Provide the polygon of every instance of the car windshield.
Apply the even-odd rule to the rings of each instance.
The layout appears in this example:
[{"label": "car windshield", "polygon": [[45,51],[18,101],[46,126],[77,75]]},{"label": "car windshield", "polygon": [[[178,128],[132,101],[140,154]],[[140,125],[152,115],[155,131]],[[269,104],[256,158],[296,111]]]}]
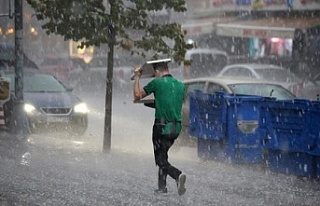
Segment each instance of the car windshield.
[{"label": "car windshield", "polygon": [[285,99],[292,99],[296,97],[292,94],[292,93],[281,86],[280,85],[266,84],[255,84],[250,83],[246,84],[231,84],[227,86],[232,90],[232,92],[236,94],[253,95],[257,95],[267,97],[275,97],[275,98],[284,100]]},{"label": "car windshield", "polygon": [[[56,80],[54,76],[48,74],[30,73],[25,73],[24,76],[24,92],[64,92],[67,90],[66,89],[60,82]],[[5,76],[10,78],[11,82],[11,89],[13,92],[15,88],[14,79],[14,74],[6,74]]]},{"label": "car windshield", "polygon": [[268,68],[264,68],[262,69],[256,69],[255,71],[260,75],[262,79],[273,81],[282,82],[299,82],[299,78],[289,71],[288,70],[276,69]]}]

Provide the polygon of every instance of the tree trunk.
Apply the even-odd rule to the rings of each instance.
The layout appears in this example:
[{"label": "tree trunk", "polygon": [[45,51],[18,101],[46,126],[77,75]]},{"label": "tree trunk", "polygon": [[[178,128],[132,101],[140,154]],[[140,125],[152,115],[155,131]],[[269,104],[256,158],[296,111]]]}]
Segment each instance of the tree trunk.
[{"label": "tree trunk", "polygon": [[[112,107],[113,85],[113,62],[114,52],[115,38],[116,40],[115,33],[115,29],[112,23],[109,27],[109,41],[108,48],[109,46],[108,57],[107,71],[106,80],[106,86],[105,107],[105,118],[104,131],[103,152],[108,154],[111,150],[111,135],[112,113]],[[112,0],[110,3],[110,15],[114,15],[114,5]]]},{"label": "tree trunk", "polygon": [[112,82],[113,74],[113,54],[114,46],[110,44],[109,46],[108,59],[107,73],[106,80],[106,87],[105,106],[105,117],[104,132],[103,151],[103,152],[108,153],[110,152],[111,148],[111,133],[112,113],[112,102],[113,86]]}]

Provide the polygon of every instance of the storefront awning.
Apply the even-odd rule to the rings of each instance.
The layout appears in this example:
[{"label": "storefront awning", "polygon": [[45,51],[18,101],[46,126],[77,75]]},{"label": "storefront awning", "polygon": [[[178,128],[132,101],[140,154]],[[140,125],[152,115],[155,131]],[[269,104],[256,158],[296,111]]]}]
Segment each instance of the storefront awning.
[{"label": "storefront awning", "polygon": [[231,22],[236,20],[236,18],[234,17],[215,17],[213,18],[205,18],[193,20],[191,20],[180,26],[182,26],[182,30],[186,32],[186,36],[188,37],[201,35],[208,34],[213,34],[214,32],[215,25],[219,23],[226,23]]},{"label": "storefront awning", "polygon": [[224,23],[216,25],[216,34],[221,36],[244,37],[269,38],[277,37],[275,38],[293,39],[294,35],[296,29],[302,29],[311,28],[320,25],[320,18],[315,17],[305,18],[273,18],[269,17],[269,18],[258,19],[256,20],[236,21],[228,24]]}]

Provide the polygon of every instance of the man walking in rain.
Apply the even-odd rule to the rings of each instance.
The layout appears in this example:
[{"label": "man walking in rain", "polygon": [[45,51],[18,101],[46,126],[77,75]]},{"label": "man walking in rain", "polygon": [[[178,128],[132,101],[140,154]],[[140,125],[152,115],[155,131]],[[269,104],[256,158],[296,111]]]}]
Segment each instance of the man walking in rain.
[{"label": "man walking in rain", "polygon": [[178,137],[182,129],[181,120],[181,113],[184,96],[184,92],[185,88],[183,83],[169,74],[168,61],[156,61],[156,63],[152,63],[155,78],[148,83],[143,89],[140,89],[139,83],[143,70],[139,69],[135,69],[135,78],[133,92],[134,100],[137,101],[153,93],[155,98],[155,119],[153,127],[153,133],[152,138],[153,142],[155,163],[159,167],[158,176],[158,187],[154,192],[157,194],[167,193],[166,180],[168,175],[176,181],[179,195],[183,195],[186,191],[185,185],[186,179],[186,175],[181,172],[180,170],[173,166],[168,161],[168,151]]}]

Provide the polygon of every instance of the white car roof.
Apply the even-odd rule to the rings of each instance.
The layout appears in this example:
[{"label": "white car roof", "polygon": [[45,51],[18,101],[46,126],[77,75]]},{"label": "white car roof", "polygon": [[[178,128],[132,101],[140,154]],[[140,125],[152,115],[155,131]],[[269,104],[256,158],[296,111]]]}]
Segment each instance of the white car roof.
[{"label": "white car roof", "polygon": [[200,77],[202,78],[197,78],[185,80],[182,82],[186,83],[202,81],[215,82],[221,84],[227,84],[225,85],[234,84],[248,83],[257,84],[268,84],[277,85],[281,86],[282,85],[274,82],[273,82],[261,80],[248,78],[242,78],[236,77],[238,78],[232,77],[222,77],[224,78],[218,77]]},{"label": "white car roof", "polygon": [[[289,73],[296,79],[292,81],[295,82],[299,82],[301,81],[300,77],[299,77],[288,69],[275,65],[269,64],[264,64],[249,63],[245,64],[231,64],[224,67],[221,71],[216,74],[216,77],[221,77],[225,78],[226,77],[225,74],[228,70],[232,68],[243,67],[249,69],[247,70],[251,70],[252,73],[256,73],[259,71],[257,70],[267,69],[269,68],[273,70],[284,71]],[[289,84],[284,81],[280,81],[280,82],[284,82],[287,84]],[[274,81],[269,81],[272,82],[276,82]],[[235,78],[234,75],[233,78]]]},{"label": "white car roof", "polygon": [[[285,90],[289,93],[285,94],[277,95],[273,96],[279,99],[291,99],[295,97],[290,91],[280,84],[273,82],[262,80],[243,78],[225,78],[209,77],[205,77],[203,78],[196,78],[183,81],[185,85],[188,85],[188,83],[192,83],[205,82],[203,83],[209,82],[220,85],[220,86],[224,88],[226,93],[231,93],[235,92],[229,87],[244,85],[250,85],[250,88],[251,86],[253,90],[255,90],[255,85],[257,85],[256,87],[259,88],[264,88],[274,87]],[[256,93],[256,95],[258,95],[269,96],[270,94],[266,95],[265,92],[267,91],[263,91],[264,94],[260,93],[260,94]],[[249,94],[254,94],[255,92],[250,90]],[[244,92],[240,92],[238,93],[245,94],[245,92]],[[205,89],[206,85],[203,89]]]},{"label": "white car roof", "polygon": [[238,67],[242,66],[240,67],[246,67],[254,69],[263,69],[268,68],[277,69],[284,70],[284,68],[276,65],[268,64],[261,64],[253,63],[251,64],[233,64],[225,66],[225,68],[235,67],[239,66]]}]

